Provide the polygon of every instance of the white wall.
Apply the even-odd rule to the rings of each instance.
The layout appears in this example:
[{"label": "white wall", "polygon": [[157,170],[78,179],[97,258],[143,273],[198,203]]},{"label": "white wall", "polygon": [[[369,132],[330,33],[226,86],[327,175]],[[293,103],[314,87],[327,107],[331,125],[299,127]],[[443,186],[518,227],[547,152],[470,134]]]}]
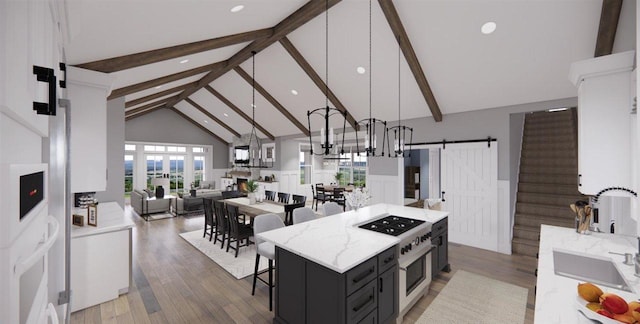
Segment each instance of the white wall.
[{"label": "white wall", "polygon": [[107,183],[105,191],[97,192],[95,196],[100,202],[115,201],[124,209],[124,152],[125,136],[124,107],[125,101],[123,96],[122,97],[107,101],[107,147]]}]

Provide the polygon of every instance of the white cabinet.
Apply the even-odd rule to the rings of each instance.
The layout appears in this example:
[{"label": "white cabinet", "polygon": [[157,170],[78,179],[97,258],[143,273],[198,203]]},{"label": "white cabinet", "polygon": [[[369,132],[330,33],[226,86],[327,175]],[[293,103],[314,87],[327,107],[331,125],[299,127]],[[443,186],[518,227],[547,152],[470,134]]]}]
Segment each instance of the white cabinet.
[{"label": "white cabinet", "polygon": [[68,67],[67,77],[68,95],[71,102],[71,135],[70,142],[71,192],[89,192],[106,190],[107,176],[107,153],[106,149],[107,127],[106,110],[107,106],[106,99],[111,90],[114,78],[108,74],[72,67]]},{"label": "white cabinet", "polygon": [[227,187],[230,186],[232,187],[234,182],[232,178],[221,178],[220,183],[221,187],[219,188],[222,190],[226,190]]},{"label": "white cabinet", "polygon": [[[633,118],[631,114],[632,98],[632,78],[631,74],[635,53],[630,51],[572,63],[570,74],[570,79],[578,88],[578,157],[579,191],[584,194],[593,195],[608,187],[622,187],[634,190],[631,176],[633,163],[632,158],[632,129]],[[613,191],[610,193],[625,195],[626,193]]]},{"label": "white cabinet", "polygon": [[259,195],[264,195],[265,190],[273,191],[275,192],[279,192],[279,183],[277,182],[258,182],[258,191]]}]

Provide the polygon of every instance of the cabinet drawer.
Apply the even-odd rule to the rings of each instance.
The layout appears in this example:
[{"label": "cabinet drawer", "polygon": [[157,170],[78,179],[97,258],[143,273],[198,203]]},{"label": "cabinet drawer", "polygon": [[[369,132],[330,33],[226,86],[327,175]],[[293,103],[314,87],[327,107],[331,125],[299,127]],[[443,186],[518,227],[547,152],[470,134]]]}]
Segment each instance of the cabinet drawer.
[{"label": "cabinet drawer", "polygon": [[448,224],[448,218],[445,218],[441,220],[432,225],[432,236],[436,236],[443,232],[447,230]]},{"label": "cabinet drawer", "polygon": [[356,323],[360,324],[376,324],[378,323],[376,311],[373,311],[366,316],[366,317]]},{"label": "cabinet drawer", "polygon": [[346,289],[347,295],[350,295],[357,290],[365,285],[370,281],[377,277],[377,257],[374,257],[354,268],[346,273]]},{"label": "cabinet drawer", "polygon": [[378,272],[381,273],[385,271],[393,266],[397,263],[397,246],[394,246],[383,252],[378,255]]},{"label": "cabinet drawer", "polygon": [[347,323],[358,323],[371,312],[376,310],[377,306],[377,281],[373,280],[352,295],[347,298],[347,308],[346,312],[347,316]]}]

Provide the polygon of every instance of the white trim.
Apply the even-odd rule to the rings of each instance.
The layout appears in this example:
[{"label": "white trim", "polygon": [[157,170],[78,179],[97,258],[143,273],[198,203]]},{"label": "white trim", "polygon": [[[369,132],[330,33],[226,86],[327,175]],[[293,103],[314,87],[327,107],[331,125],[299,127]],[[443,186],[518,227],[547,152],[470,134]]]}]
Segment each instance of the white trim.
[{"label": "white trim", "polygon": [[498,242],[497,251],[504,254],[512,254],[512,249],[511,242],[513,234],[513,223],[514,225],[513,217],[510,212],[509,206],[510,198],[509,191],[510,193],[510,182],[507,180],[498,180]]}]

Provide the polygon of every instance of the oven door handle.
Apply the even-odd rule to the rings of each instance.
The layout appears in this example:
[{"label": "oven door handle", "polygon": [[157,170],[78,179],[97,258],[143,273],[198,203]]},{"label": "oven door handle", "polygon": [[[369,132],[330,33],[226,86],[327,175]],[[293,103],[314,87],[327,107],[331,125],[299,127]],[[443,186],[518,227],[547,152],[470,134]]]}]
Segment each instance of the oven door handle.
[{"label": "oven door handle", "polygon": [[[428,251],[423,254],[423,255],[419,257],[421,258],[425,257],[429,254],[438,246],[434,245],[431,245]],[[399,269],[406,272],[407,271],[407,267],[405,267],[399,266]],[[418,259],[420,258],[416,258],[416,260]],[[412,261],[410,264],[413,263]]]}]

